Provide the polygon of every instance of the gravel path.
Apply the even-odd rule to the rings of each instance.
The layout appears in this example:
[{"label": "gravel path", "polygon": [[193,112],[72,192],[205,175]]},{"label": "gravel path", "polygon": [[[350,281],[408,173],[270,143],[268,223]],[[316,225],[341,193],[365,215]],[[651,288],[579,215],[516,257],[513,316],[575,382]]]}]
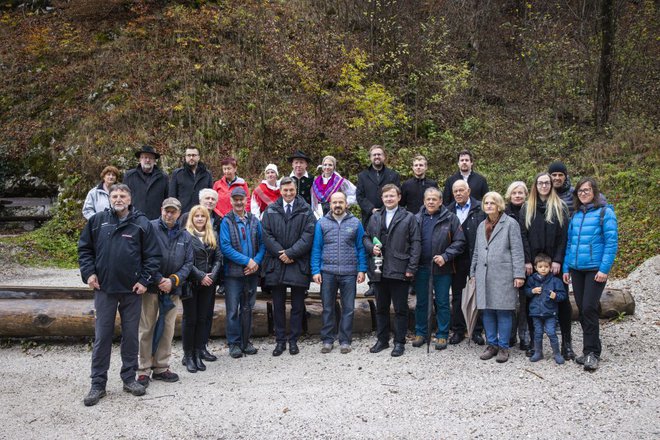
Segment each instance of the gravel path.
[{"label": "gravel path", "polygon": [[[610,281],[611,287],[630,287],[637,304],[636,314],[619,322],[602,323],[603,357],[599,371],[589,375],[572,362],[558,367],[550,358],[532,365],[517,348],[508,363],[502,365],[477,359],[483,348],[463,343],[440,352],[406,346],[406,355],[395,360],[386,351],[376,355],[368,353],[374,335],[354,341],[354,352],[343,356],[336,350],[327,355],[320,354],[320,342],[316,336],[302,341],[300,355],[272,358],[273,338],[257,339],[258,355],[237,360],[228,357],[224,340],[215,340],[211,347],[221,357],[204,372],[188,375],[180,364],[182,352],[179,340],[175,342],[173,367],[182,377],[176,384],[152,383],[144,397],[136,398],[121,391],[119,349],[114,347],[107,395],[96,407],[86,408],[81,402],[89,387],[88,373],[91,355],[87,345],[12,343],[0,351],[1,438],[14,439],[45,438],[225,438],[240,439],[267,438],[320,439],[405,438],[540,438],[655,439],[660,437],[660,394],[658,384],[660,361],[660,302],[657,296],[660,277],[660,255],[646,262],[625,280]],[[43,280],[67,280],[80,286],[77,271],[38,270],[13,267],[2,269],[3,285],[24,277],[27,271]],[[580,326],[574,323],[575,347],[581,347]]]}]

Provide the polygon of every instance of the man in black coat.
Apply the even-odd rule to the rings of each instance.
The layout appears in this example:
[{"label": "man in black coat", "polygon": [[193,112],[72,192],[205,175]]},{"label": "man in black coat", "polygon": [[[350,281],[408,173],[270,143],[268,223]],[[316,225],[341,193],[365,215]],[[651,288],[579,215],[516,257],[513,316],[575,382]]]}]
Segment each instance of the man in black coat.
[{"label": "man in black coat", "polygon": [[[286,177],[280,181],[281,197],[275,202],[268,206],[262,217],[263,239],[266,249],[263,265],[263,271],[266,286],[271,288],[273,303],[274,330],[276,338],[276,347],[273,352],[273,356],[279,356],[284,352],[288,339],[290,355],[295,355],[299,353],[297,341],[302,332],[305,293],[311,280],[310,258],[316,220],[313,211],[301,196],[297,195],[296,185],[292,178]],[[287,287],[291,288],[290,334],[286,336],[286,319],[285,308]]]},{"label": "man in black coat", "polygon": [[[470,196],[470,188],[465,180],[457,180],[453,185],[453,192],[454,200],[447,208],[450,212],[455,214],[460,220],[466,242],[465,251],[454,260],[455,272],[452,282],[452,305],[451,328],[453,333],[449,340],[449,344],[458,344],[464,339],[467,327],[461,307],[462,293],[467,283],[476,240],[477,229],[480,223],[487,218],[479,201]],[[479,346],[484,344],[484,340],[481,334],[483,327],[479,317],[472,338]]]},{"label": "man in black coat", "polygon": [[357,201],[361,209],[361,214],[363,225],[366,229],[370,216],[377,210],[383,207],[383,203],[381,197],[381,190],[387,184],[393,184],[400,187],[400,177],[397,172],[385,166],[386,158],[385,152],[382,146],[378,145],[373,145],[369,151],[369,155],[371,162],[371,166],[358,174],[358,178],[356,194]]},{"label": "man in black coat", "polygon": [[458,155],[458,159],[459,171],[448,178],[445,182],[443,194],[443,204],[447,206],[454,201],[453,192],[453,185],[455,181],[462,180],[466,181],[469,186],[471,193],[471,197],[480,201],[487,192],[489,192],[489,188],[485,177],[480,174],[473,171],[473,154],[468,150],[462,150]]},{"label": "man in black coat", "polygon": [[191,208],[199,203],[199,191],[205,188],[212,188],[213,184],[212,174],[200,160],[200,156],[199,149],[195,147],[185,149],[184,166],[173,171],[170,178],[169,187],[169,197],[177,198],[181,202],[183,214],[189,212]]},{"label": "man in black coat", "polygon": [[418,155],[413,160],[412,168],[414,176],[404,182],[401,186],[402,196],[400,205],[404,207],[410,212],[417,214],[424,203],[424,196],[426,189],[433,187],[437,188],[437,183],[436,181],[426,177],[426,172],[428,167],[426,158],[422,155]]},{"label": "man in black coat", "polygon": [[109,190],[111,209],[98,213],[89,220],[82,231],[78,245],[80,271],[83,281],[94,290],[94,303],[96,314],[91,373],[92,386],[84,401],[85,406],[95,405],[106,393],[107,372],[109,368],[116,314],[118,310],[121,318],[121,353],[122,361],[121,376],[125,390],[136,396],[145,395],[145,387],[135,381],[138,364],[138,334],[141,306],[141,297],[152,282],[159,267],[161,252],[154,235],[153,227],[145,216],[131,207],[130,189],[124,184],[115,184]]},{"label": "man in black coat", "polygon": [[135,152],[135,156],[139,161],[139,165],[135,168],[127,171],[122,182],[130,188],[131,192],[133,207],[144,213],[150,221],[160,217],[161,209],[161,204],[168,195],[168,176],[164,173],[155,165],[160,156],[153,147],[144,144],[141,149]]},{"label": "man in black coat", "polygon": [[375,283],[376,299],[377,343],[370,349],[370,353],[377,353],[389,347],[390,329],[390,305],[393,304],[395,312],[394,327],[394,347],[390,356],[397,357],[404,353],[405,347],[408,317],[408,293],[410,284],[417,271],[421,250],[421,239],[419,226],[414,215],[398,205],[401,198],[400,188],[393,184],[383,186],[382,193],[383,209],[376,211],[371,217],[363,238],[363,244],[369,256],[382,257],[382,273],[379,279],[374,260],[370,257],[370,279]]},{"label": "man in black coat", "polygon": [[569,211],[569,217],[571,217],[574,211],[574,202],[573,198],[574,188],[571,184],[570,179],[568,175],[567,168],[561,161],[555,161],[550,164],[548,170],[548,174],[550,174],[552,180],[552,184],[559,197],[566,203]]}]

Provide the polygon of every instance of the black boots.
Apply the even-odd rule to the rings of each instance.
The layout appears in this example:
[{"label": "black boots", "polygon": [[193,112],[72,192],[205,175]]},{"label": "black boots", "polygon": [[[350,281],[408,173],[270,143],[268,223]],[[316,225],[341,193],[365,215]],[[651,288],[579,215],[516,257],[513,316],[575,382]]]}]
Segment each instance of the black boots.
[{"label": "black boots", "polygon": [[572,348],[572,344],[571,339],[570,337],[566,338],[562,336],[562,340],[561,355],[562,355],[564,359],[570,360],[574,360],[576,358],[576,354],[574,352]]},{"label": "black boots", "polygon": [[193,356],[193,361],[198,371],[205,371],[206,367],[204,363],[203,364],[202,354],[202,350],[197,349],[199,350],[196,350]]},{"label": "black boots", "polygon": [[199,370],[198,369],[194,361],[192,352],[188,351],[184,351],[184,356],[182,360],[183,365],[184,365],[189,373],[195,373]]}]

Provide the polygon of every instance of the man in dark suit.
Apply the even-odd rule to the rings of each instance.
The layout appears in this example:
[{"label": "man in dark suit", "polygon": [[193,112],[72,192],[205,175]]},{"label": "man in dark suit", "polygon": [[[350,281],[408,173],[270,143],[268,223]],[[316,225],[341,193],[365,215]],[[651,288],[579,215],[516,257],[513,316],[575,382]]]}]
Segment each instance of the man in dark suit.
[{"label": "man in dark suit", "polygon": [[472,198],[481,201],[482,197],[489,191],[488,185],[485,177],[480,174],[473,171],[474,159],[472,153],[468,150],[462,150],[458,155],[458,159],[459,171],[448,178],[445,183],[443,194],[443,204],[447,206],[454,201],[453,192],[453,184],[460,179],[466,181],[469,186]]},{"label": "man in dark suit", "polygon": [[[449,344],[458,344],[464,339],[467,328],[461,307],[462,291],[466,286],[476,240],[477,227],[487,216],[481,208],[481,203],[470,195],[471,192],[467,182],[458,179],[453,185],[453,191],[454,201],[446,208],[459,218],[466,242],[463,253],[454,259],[455,273],[452,280],[452,296],[451,329],[453,333],[449,340]],[[484,345],[484,340],[481,333],[483,327],[479,317],[472,337],[473,341],[479,345]]]},{"label": "man in dark suit", "polygon": [[[371,162],[371,166],[358,174],[358,180],[356,194],[357,201],[361,209],[362,224],[366,229],[371,215],[383,207],[383,202],[381,196],[381,192],[383,187],[388,184],[393,184],[400,187],[400,177],[397,172],[385,166],[386,158],[385,152],[383,147],[379,145],[373,145],[369,150],[369,155]],[[364,296],[373,296],[374,292],[369,281],[370,287]]]}]

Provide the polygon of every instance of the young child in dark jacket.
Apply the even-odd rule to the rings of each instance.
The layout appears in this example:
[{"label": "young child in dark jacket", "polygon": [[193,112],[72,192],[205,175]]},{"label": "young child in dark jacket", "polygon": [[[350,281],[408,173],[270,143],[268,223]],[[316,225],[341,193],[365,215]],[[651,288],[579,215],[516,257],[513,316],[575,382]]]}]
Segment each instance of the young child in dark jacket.
[{"label": "young child in dark jacket", "polygon": [[564,359],[560,352],[558,338],[556,332],[556,326],[558,307],[557,303],[566,299],[567,293],[561,280],[555,277],[550,270],[552,261],[550,257],[542,253],[537,255],[534,262],[535,272],[527,278],[524,290],[526,295],[530,300],[529,313],[532,318],[534,326],[534,353],[529,361],[536,362],[543,359],[542,341],[544,331],[548,335],[551,345],[554,359],[557,364],[564,364]]}]

